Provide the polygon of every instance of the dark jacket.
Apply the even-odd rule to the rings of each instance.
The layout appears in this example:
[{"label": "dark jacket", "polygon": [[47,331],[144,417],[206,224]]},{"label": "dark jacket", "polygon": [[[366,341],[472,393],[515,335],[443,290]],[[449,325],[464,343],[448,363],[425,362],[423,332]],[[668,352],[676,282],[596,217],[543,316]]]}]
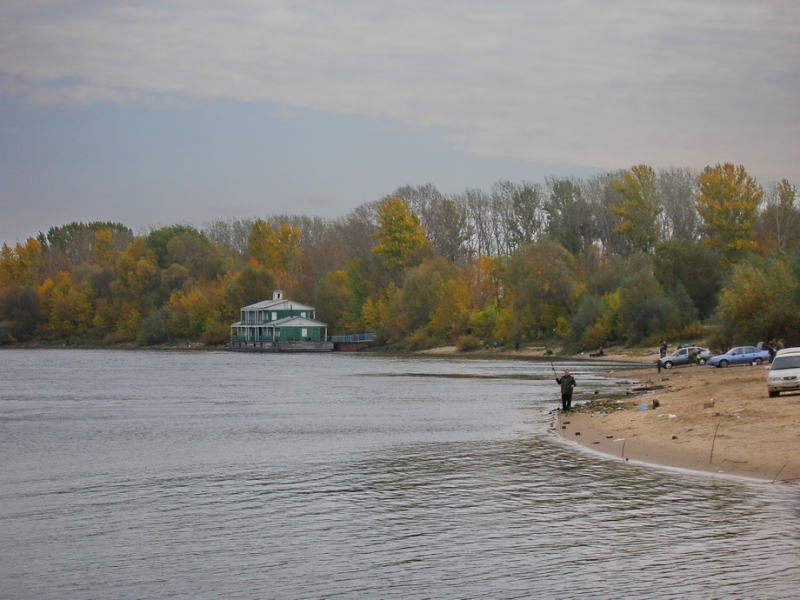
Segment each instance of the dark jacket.
[{"label": "dark jacket", "polygon": [[555,379],[561,386],[562,394],[572,395],[573,389],[577,384],[575,378],[571,375],[560,378]]}]

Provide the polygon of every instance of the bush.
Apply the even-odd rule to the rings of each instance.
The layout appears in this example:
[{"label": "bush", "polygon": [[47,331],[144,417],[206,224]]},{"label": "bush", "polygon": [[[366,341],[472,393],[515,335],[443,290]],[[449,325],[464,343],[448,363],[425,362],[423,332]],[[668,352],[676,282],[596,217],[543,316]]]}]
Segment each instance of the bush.
[{"label": "bush", "polygon": [[481,340],[477,337],[473,335],[467,334],[469,335],[464,335],[459,338],[456,343],[456,348],[458,352],[463,352],[476,349],[481,347]]},{"label": "bush", "polygon": [[611,338],[611,334],[601,321],[587,328],[584,333],[583,337],[584,345],[588,348],[598,348],[606,344]]},{"label": "bush", "polygon": [[439,341],[431,335],[427,328],[420,328],[409,337],[407,341],[407,349],[413,351],[423,350],[433,348],[439,345]]},{"label": "bush", "polygon": [[201,337],[201,341],[206,344],[212,344],[216,345],[221,343],[223,344],[228,340],[231,330],[230,325],[216,320],[211,320],[205,327]]},{"label": "bush", "polygon": [[172,314],[168,307],[163,307],[154,312],[141,322],[141,327],[136,341],[141,345],[153,345],[165,342],[169,339]]}]

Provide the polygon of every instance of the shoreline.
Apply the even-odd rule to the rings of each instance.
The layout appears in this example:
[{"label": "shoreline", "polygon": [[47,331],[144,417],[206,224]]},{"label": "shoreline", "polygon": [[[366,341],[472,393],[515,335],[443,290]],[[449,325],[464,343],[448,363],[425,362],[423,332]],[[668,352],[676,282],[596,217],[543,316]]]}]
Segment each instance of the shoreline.
[{"label": "shoreline", "polygon": [[[765,383],[769,366],[738,366],[721,369],[707,366],[682,366],[658,372],[654,365],[658,352],[652,349],[614,349],[598,360],[629,363],[631,368],[605,373],[609,377],[629,381],[628,395],[593,399],[573,405],[573,411],[567,414],[554,410],[552,431],[566,442],[586,451],[596,452],[612,459],[659,467],[687,470],[714,476],[741,477],[766,482],[800,482],[800,392],[769,399]],[[516,353],[494,349],[469,354],[480,356],[491,355],[525,358],[550,358],[544,348],[529,346]],[[98,348],[129,350],[213,350],[218,348],[201,345],[166,345],[144,348],[120,344]],[[459,354],[453,346],[418,352],[436,355]],[[594,361],[588,356],[563,356],[555,354],[552,359],[562,361]],[[68,346],[26,346],[32,348],[94,349],[99,347],[72,344]]]},{"label": "shoreline", "polygon": [[625,461],[710,474],[741,477],[767,482],[800,481],[800,394],[783,394],[776,398],[768,398],[765,382],[768,366],[741,366],[719,369],[707,366],[684,366],[658,372],[653,368],[625,372],[626,378],[637,381],[645,392],[623,400],[597,399],[575,405],[570,413],[555,412],[553,428],[556,435],[587,450]]}]

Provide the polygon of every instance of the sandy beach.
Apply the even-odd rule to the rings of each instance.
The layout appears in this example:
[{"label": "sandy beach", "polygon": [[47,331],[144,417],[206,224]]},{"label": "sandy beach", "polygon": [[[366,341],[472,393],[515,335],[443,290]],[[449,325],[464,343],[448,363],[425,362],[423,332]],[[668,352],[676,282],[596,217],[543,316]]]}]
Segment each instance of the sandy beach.
[{"label": "sandy beach", "polygon": [[569,413],[557,415],[554,427],[558,435],[585,448],[628,460],[719,474],[742,476],[769,481],[800,481],[800,393],[784,394],[776,398],[769,398],[765,383],[769,365],[753,366],[748,365],[720,369],[708,366],[683,366],[657,372],[655,366],[636,371],[627,371],[619,376],[631,381],[628,390],[639,386],[653,389],[621,400],[600,400],[583,404]]},{"label": "sandy beach", "polygon": [[[618,459],[724,475],[745,477],[772,482],[800,481],[800,392],[769,399],[765,382],[769,366],[736,366],[720,369],[709,366],[681,366],[658,372],[654,364],[658,354],[657,348],[629,349],[609,348],[604,360],[627,361],[642,365],[641,369],[608,374],[629,382],[620,389],[630,391],[643,386],[650,390],[630,394],[621,399],[602,399],[574,406],[572,413],[556,415],[553,427],[556,434],[588,450],[602,453]],[[544,357],[544,348],[527,346],[514,355]],[[455,347],[445,347],[425,352],[433,354],[455,354]]]}]

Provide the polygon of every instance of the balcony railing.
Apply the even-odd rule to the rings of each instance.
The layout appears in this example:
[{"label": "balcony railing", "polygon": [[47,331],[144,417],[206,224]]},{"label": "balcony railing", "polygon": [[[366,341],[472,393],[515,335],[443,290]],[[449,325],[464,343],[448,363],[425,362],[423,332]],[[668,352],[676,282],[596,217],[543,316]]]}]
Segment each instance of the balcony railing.
[{"label": "balcony railing", "polygon": [[360,334],[347,335],[337,336],[330,336],[329,340],[333,342],[342,343],[374,342],[377,338],[377,334],[373,333],[362,333]]}]

